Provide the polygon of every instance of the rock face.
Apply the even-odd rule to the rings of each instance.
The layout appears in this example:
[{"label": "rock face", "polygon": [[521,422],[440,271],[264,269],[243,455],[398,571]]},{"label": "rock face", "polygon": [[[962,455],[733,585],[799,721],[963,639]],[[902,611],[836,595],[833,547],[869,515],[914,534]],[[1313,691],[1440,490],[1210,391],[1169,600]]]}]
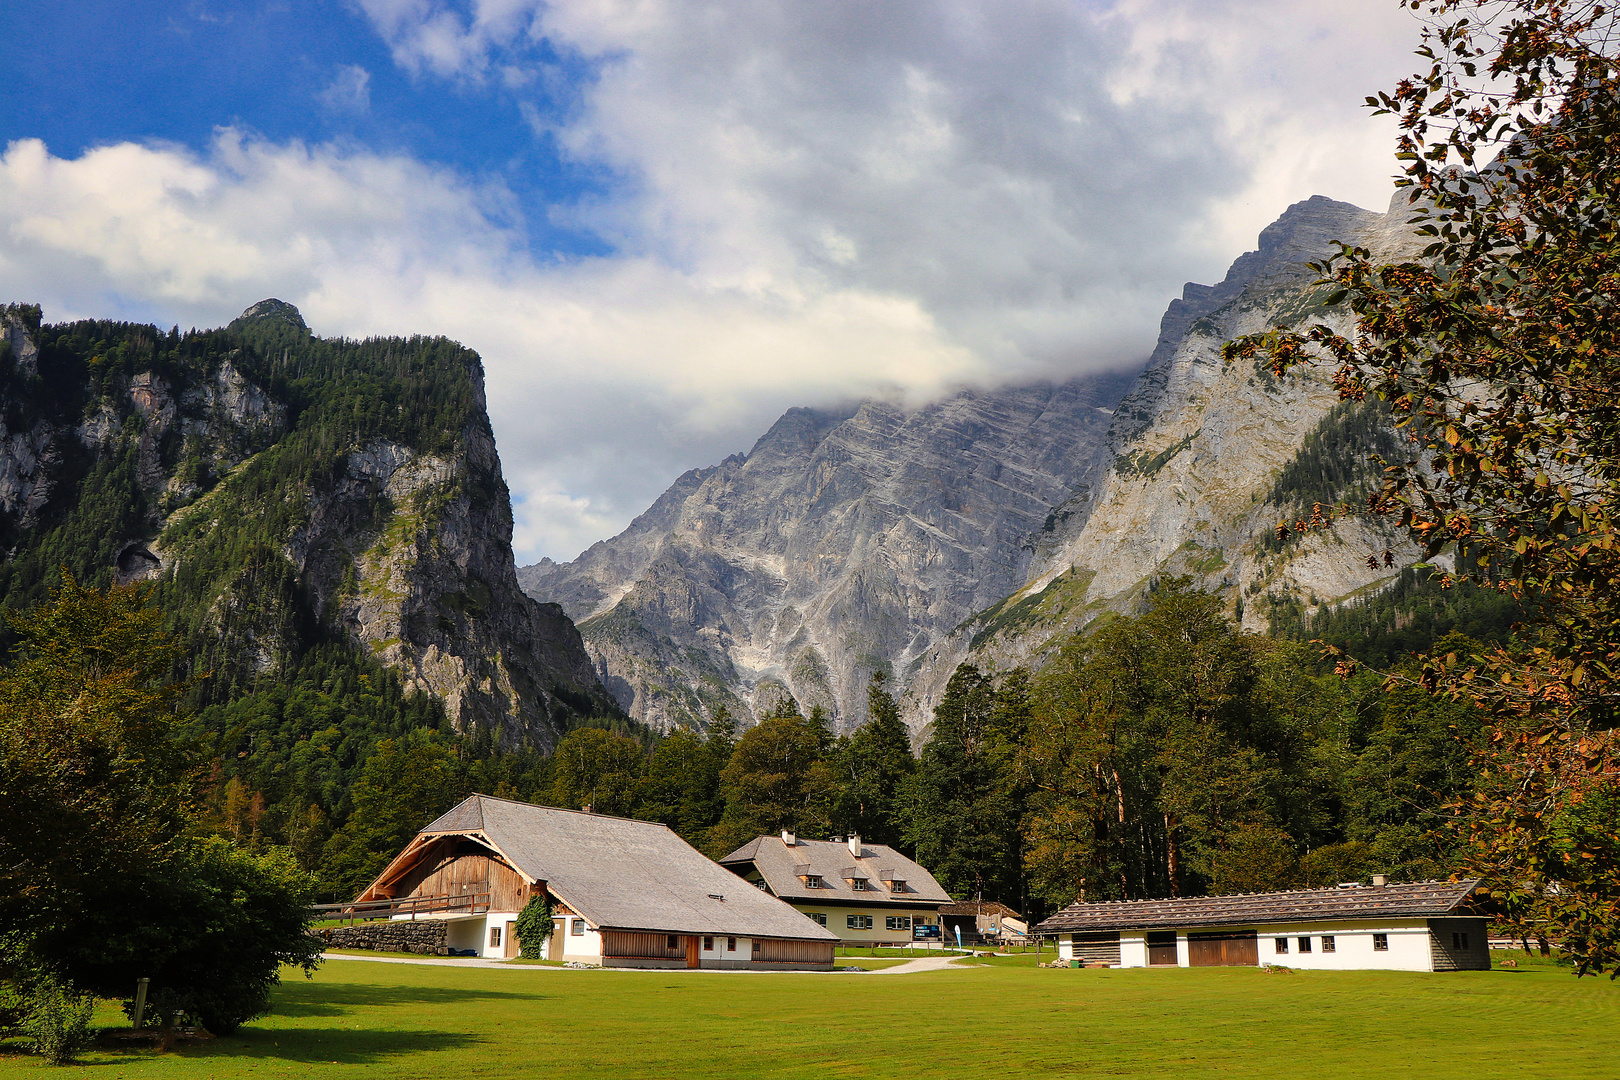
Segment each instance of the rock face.
[{"label": "rock face", "polygon": [[892,671],[914,730],[923,728],[954,667],[967,658],[991,668],[1039,662],[1050,646],[1106,610],[1128,610],[1155,574],[1188,573],[1225,594],[1248,628],[1264,628],[1270,603],[1323,603],[1377,584],[1383,574],[1366,571],[1361,548],[1388,540],[1354,526],[1272,553],[1259,543],[1287,510],[1265,503],[1276,477],[1338,401],[1324,375],[1314,372],[1280,382],[1264,371],[1224,365],[1219,347],[1236,334],[1306,318],[1345,322],[1342,312],[1324,311],[1308,264],[1343,239],[1391,252],[1406,242],[1404,205],[1383,216],[1319,197],[1292,206],[1216,286],[1190,284],[1168,308],[1149,364],[1132,380],[1110,377],[965,394],[909,414],[876,401],[837,411],[791,410],[747,454],[683,476],[621,535],[595,545],[570,564],[541,563],[518,571],[529,595],[559,602],[579,625],[603,681],[629,714],[660,727],[705,719],[719,705],[746,716],[788,691],[804,705],[822,704],[847,728],[865,720],[865,685],[872,670]]},{"label": "rock face", "polygon": [[1027,538],[1105,463],[1109,412],[1128,380],[1106,377],[982,393],[968,392],[911,413],[878,401],[834,411],[791,409],[746,454],[684,476],[621,535],[594,546],[571,564],[527,566],[519,578],[532,596],[559,602],[579,623],[604,682],[631,714],[663,728],[685,720],[701,724],[721,704],[745,719],[787,692],[806,705],[822,704],[843,727],[864,721],[866,685],[873,670],[904,674],[958,624],[1023,584],[1032,552]]},{"label": "rock face", "polygon": [[[264,300],[224,330],[181,337],[127,324],[94,323],[40,328],[36,309],[6,308],[0,334],[9,351],[0,417],[0,521],[8,537],[8,607],[54,570],[51,535],[73,536],[71,567],[84,581],[152,582],[158,605],[178,618],[214,683],[246,689],[292,669],[306,650],[323,641],[342,641],[398,671],[406,686],[440,697],[458,730],[486,729],[503,745],[547,747],[577,718],[619,712],[598,681],[577,630],[557,605],[533,602],[516,585],[510,504],[485,409],[482,369],[476,354],[439,340],[328,343],[311,338],[295,307]],[[110,518],[96,507],[109,499],[122,508]]]}]

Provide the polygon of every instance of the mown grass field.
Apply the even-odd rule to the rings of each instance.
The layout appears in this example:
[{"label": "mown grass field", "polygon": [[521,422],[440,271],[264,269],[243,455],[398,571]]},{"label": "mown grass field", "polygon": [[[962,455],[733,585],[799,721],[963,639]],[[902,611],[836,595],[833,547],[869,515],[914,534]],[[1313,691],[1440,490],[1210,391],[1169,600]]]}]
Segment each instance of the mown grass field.
[{"label": "mown grass field", "polygon": [[1443,1078],[1620,1077],[1620,986],[1537,963],[1518,970],[1434,975],[1374,972],[1278,974],[1252,969],[1121,971],[1044,969],[998,962],[933,973],[887,976],[471,969],[332,960],[310,981],[290,977],[277,996],[277,1013],[238,1034],[167,1054],[98,1049],[79,1066],[51,1069],[7,1046],[0,1072],[131,1080],[297,1076],[608,1078],[1166,1076],[1333,1078],[1372,1075]]}]

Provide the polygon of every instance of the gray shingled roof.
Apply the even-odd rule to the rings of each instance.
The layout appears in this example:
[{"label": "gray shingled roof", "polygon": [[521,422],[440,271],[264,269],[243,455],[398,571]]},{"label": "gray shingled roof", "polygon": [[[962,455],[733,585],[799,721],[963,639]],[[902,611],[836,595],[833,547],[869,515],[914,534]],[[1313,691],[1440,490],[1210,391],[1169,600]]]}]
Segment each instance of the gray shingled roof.
[{"label": "gray shingled roof", "polygon": [[474,794],[426,827],[423,834],[478,834],[533,881],[546,881],[550,890],[597,928],[791,939],[836,940],[835,936],[784,903],[743,882],[685,842],[664,824],[537,806]]},{"label": "gray shingled roof", "polygon": [[[797,901],[841,901],[876,906],[951,903],[951,898],[926,869],[886,845],[862,844],[862,856],[855,859],[846,843],[798,839],[790,849],[780,836],[759,836],[721,859],[720,864],[738,869],[752,863],[776,896]],[[845,876],[852,872],[869,880],[874,891],[854,891]],[[819,875],[826,888],[807,888],[801,877],[805,874]],[[891,893],[886,883],[894,878],[905,882],[905,892]]]},{"label": "gray shingled roof", "polygon": [[1082,930],[1166,929],[1187,927],[1415,917],[1442,917],[1456,912],[1477,886],[1477,880],[1374,886],[1361,886],[1297,891],[1152,900],[1070,904],[1037,926],[1039,933],[1058,933]]}]

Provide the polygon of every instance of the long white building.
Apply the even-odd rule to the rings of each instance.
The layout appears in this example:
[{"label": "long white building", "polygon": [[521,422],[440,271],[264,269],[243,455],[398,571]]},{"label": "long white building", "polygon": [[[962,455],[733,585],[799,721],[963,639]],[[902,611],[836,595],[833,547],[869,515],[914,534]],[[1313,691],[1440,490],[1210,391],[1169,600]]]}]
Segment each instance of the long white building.
[{"label": "long white building", "polygon": [[1312,890],[1151,900],[1071,904],[1039,925],[1038,933],[1057,938],[1060,959],[1127,967],[1257,966],[1270,964],[1305,969],[1382,969],[1420,971],[1489,970],[1486,916],[1475,914],[1469,904],[1478,881],[1434,882],[1392,885],[1375,876],[1373,885],[1358,884]]}]

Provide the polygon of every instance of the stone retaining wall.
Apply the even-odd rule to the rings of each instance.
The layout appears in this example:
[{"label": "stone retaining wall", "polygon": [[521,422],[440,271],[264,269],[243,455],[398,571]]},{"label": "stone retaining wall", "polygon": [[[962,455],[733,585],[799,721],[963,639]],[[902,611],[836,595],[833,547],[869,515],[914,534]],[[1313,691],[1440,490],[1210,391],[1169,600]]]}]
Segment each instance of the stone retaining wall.
[{"label": "stone retaining wall", "polygon": [[311,930],[312,934],[320,938],[327,947],[334,948],[413,953],[425,955],[448,955],[447,938],[447,922],[438,918],[414,921],[375,922]]}]

